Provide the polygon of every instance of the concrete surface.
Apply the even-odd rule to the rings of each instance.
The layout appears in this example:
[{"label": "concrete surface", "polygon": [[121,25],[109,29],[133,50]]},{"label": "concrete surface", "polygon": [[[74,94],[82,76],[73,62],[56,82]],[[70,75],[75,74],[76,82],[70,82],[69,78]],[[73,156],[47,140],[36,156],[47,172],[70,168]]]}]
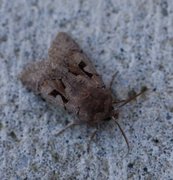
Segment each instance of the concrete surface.
[{"label": "concrete surface", "polygon": [[[0,180],[48,179],[69,180],[75,179],[102,180],[137,180],[141,179],[148,180],[173,180],[173,52],[173,0],[109,0],[89,1],[79,0],[46,0],[42,1],[32,0],[18,0],[12,1],[0,0],[0,118]],[[113,74],[118,72],[112,88],[113,94],[119,99],[127,98],[129,93],[139,92],[142,86],[147,86],[149,90],[146,95],[138,98],[136,102],[132,102],[120,110],[119,122],[127,135],[131,147],[129,155],[124,158],[127,152],[127,147],[121,134],[114,122],[110,122],[102,126],[91,146],[91,150],[89,154],[85,151],[90,133],[94,130],[83,126],[77,126],[58,137],[54,136],[59,130],[72,120],[71,116],[60,110],[47,104],[39,97],[25,89],[17,77],[24,66],[30,62],[47,58],[47,49],[58,31],[65,31],[72,35],[92,60],[97,70],[101,74],[106,85],[108,85]]]}]

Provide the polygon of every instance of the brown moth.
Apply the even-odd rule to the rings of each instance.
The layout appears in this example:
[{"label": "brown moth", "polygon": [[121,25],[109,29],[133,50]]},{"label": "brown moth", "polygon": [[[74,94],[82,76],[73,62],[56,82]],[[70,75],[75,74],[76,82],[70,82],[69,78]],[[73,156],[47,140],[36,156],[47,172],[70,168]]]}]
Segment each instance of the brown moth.
[{"label": "brown moth", "polygon": [[[122,106],[138,96],[145,91],[144,90],[135,96],[129,99],[117,102],[114,101],[111,94],[110,88],[106,88],[101,78],[96,71],[91,62],[84,52],[80,48],[78,45],[70,36],[63,32],[62,32],[57,35],[54,41],[53,41],[49,50],[49,55],[48,60],[38,62],[31,64],[24,70],[22,72],[20,76],[22,83],[32,90],[37,94],[39,94],[48,102],[52,103],[56,106],[61,106],[69,112],[75,114],[77,118],[77,120],[71,123],[61,131],[58,133],[60,134],[66,129],[74,125],[78,124],[85,123],[92,126],[96,126],[101,123],[111,118],[115,119],[117,117],[118,111],[113,109],[113,104],[122,102],[121,106]],[[119,127],[123,134],[128,145],[127,139],[121,128],[117,122],[115,121]],[[91,138],[91,140],[96,132],[95,130]]]}]

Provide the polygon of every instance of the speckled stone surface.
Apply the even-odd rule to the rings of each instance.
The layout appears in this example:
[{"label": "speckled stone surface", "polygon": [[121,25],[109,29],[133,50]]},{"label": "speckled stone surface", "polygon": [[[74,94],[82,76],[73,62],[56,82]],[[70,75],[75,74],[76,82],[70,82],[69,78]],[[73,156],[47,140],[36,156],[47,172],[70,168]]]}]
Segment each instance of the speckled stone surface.
[{"label": "speckled stone surface", "polygon": [[[96,1],[90,0],[86,1],[80,0],[46,0],[42,1],[32,0],[18,0],[12,1],[0,0],[0,118],[0,180],[48,179],[67,180],[107,180],[140,180],[173,180],[173,174],[173,0],[110,0],[106,1],[102,0]],[[118,120],[128,137],[131,149],[129,155],[123,158],[127,152],[127,147],[121,134],[114,122],[110,122],[101,126],[100,130],[91,145],[91,149],[89,155],[86,151],[88,139],[93,130],[83,126],[77,126],[58,137],[55,134],[68,123],[73,120],[71,116],[58,108],[50,106],[39,97],[25,89],[19,80],[18,75],[26,64],[42,59],[46,59],[48,47],[53,39],[60,30],[70,33],[74,39],[78,42],[91,59],[97,70],[101,74],[106,85],[108,85],[113,74],[117,73],[112,89],[113,95],[120,99],[127,98],[130,92],[139,92],[142,86],[147,86],[149,90],[146,95],[138,98],[136,102],[132,102],[120,110],[120,115]]]}]

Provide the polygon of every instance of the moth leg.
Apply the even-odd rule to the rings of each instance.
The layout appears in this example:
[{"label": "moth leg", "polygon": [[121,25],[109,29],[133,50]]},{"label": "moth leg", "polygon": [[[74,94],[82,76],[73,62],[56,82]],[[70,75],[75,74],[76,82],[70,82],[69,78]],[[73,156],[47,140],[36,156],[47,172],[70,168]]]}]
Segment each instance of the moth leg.
[{"label": "moth leg", "polygon": [[56,136],[58,136],[64,132],[66,130],[74,126],[79,125],[79,123],[75,122],[71,122],[73,123],[70,123],[64,128],[57,133]]},{"label": "moth leg", "polygon": [[99,129],[95,129],[93,133],[92,131],[91,137],[90,135],[89,141],[87,145],[87,151],[89,154],[91,143],[91,142],[95,136],[98,130]]},{"label": "moth leg", "polygon": [[112,102],[113,104],[117,104],[125,102],[127,100],[113,100]]},{"label": "moth leg", "polygon": [[113,74],[112,78],[108,87],[110,90],[111,91],[113,83],[118,72],[117,72]]},{"label": "moth leg", "polygon": [[112,116],[116,119],[118,119],[119,115],[119,110],[117,109],[118,110],[113,110],[112,112]]}]

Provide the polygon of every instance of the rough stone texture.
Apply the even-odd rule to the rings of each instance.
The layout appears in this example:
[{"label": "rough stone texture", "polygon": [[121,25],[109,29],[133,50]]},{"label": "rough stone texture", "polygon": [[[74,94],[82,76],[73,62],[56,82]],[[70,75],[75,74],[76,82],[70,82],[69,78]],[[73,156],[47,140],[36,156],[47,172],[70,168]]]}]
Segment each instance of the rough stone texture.
[{"label": "rough stone texture", "polygon": [[[12,1],[0,0],[0,127],[0,179],[16,179],[20,180],[27,179],[65,179],[114,180],[125,179],[136,180],[140,179],[155,180],[173,180],[173,52],[173,0],[109,0],[89,1],[77,0],[46,0],[42,1],[30,0],[18,0]],[[138,92],[142,86],[146,86],[150,89],[145,96],[138,98],[136,102],[132,102],[121,109],[119,121],[128,137],[131,148],[130,153],[125,157],[127,148],[120,132],[113,121],[101,126],[100,130],[92,144],[90,154],[86,153],[86,145],[90,134],[93,130],[83,126],[77,126],[58,137],[54,136],[59,130],[72,120],[71,116],[49,105],[23,87],[17,76],[24,66],[28,63],[47,58],[47,51],[51,41],[60,30],[71,34],[89,56],[96,67],[97,71],[101,74],[106,85],[110,82],[112,75],[117,71],[117,75],[112,88],[113,94],[120,99],[125,98],[133,91]]]}]

